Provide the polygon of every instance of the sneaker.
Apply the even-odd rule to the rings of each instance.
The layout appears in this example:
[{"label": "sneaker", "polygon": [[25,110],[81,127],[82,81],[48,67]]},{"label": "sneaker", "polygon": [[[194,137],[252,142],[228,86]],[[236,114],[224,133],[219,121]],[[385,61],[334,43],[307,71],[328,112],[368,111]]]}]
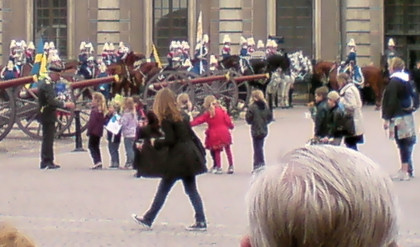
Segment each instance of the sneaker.
[{"label": "sneaker", "polygon": [[207,230],[207,226],[205,222],[196,222],[196,223],[190,226],[186,227],[186,230],[189,231],[205,231]]},{"label": "sneaker", "polygon": [[394,181],[408,181],[410,180],[410,176],[408,172],[404,172],[403,170],[400,170],[390,178]]},{"label": "sneaker", "polygon": [[146,230],[151,230],[151,224],[147,223],[144,219],[140,218],[135,214],[132,214],[131,216],[134,221],[141,226]]},{"label": "sneaker", "polygon": [[229,174],[233,174],[234,173],[234,169],[233,166],[229,166],[227,173]]},{"label": "sneaker", "polygon": [[216,174],[223,174],[223,171],[221,167],[217,167],[219,168],[215,168],[213,173]]},{"label": "sneaker", "polygon": [[99,162],[97,163],[90,168],[93,170],[102,169],[102,164],[103,163]]}]

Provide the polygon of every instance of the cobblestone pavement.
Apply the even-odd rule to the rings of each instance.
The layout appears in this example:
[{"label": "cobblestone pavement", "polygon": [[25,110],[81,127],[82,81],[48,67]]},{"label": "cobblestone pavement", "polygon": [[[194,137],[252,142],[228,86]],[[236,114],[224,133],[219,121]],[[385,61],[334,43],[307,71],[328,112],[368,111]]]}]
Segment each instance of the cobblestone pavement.
[{"label": "cobblestone pavement", "polygon": [[[156,190],[158,179],[134,179],[133,171],[104,169],[100,171],[88,170],[92,160],[87,152],[71,152],[74,148],[74,140],[70,138],[56,140],[56,159],[63,167],[58,170],[39,170],[39,141],[31,140],[18,130],[13,130],[8,137],[0,142],[0,199],[0,221],[9,221],[34,239],[39,246],[180,246],[239,246],[240,237],[247,232],[247,224],[244,199],[251,176],[252,152],[248,126],[239,119],[233,132],[234,140],[233,146],[235,169],[235,175],[220,175],[206,174],[198,177],[198,185],[204,204],[207,218],[209,223],[207,232],[197,233],[184,231],[185,226],[193,223],[193,211],[180,182],[175,185],[156,220],[152,231],[143,231],[130,218],[131,213],[142,214],[149,206]],[[267,164],[275,164],[279,157],[293,148],[303,145],[312,134],[312,122],[305,118],[306,107],[296,107],[288,110],[275,110],[275,121],[270,127],[270,133],[265,146]],[[360,146],[360,151],[367,155],[380,164],[386,172],[391,173],[398,169],[398,154],[394,143],[386,138],[379,115],[372,107],[365,107],[364,112],[366,123],[366,143]],[[420,187],[420,179],[416,178],[409,182],[396,182],[395,186],[401,209],[400,244],[405,247],[420,246],[420,211],[418,207],[420,196],[416,192]],[[109,159],[104,140],[102,146],[104,164],[108,165]],[[416,164],[420,159],[420,155],[415,147],[414,160]],[[202,138],[204,128],[199,126],[197,132]],[[226,160],[223,155],[224,168],[226,171]],[[88,142],[84,135],[84,147]],[[420,123],[419,115],[416,122]],[[122,154],[122,164],[125,159]]]}]

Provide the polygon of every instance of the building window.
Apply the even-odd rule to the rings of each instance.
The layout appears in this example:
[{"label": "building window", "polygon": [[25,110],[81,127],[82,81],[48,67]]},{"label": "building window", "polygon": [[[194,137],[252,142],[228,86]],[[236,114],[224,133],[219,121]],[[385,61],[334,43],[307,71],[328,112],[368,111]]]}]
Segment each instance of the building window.
[{"label": "building window", "polygon": [[284,36],[284,43],[282,46],[286,51],[291,52],[298,50],[302,50],[305,55],[313,57],[313,41],[312,43],[313,36],[312,29],[313,31],[313,11],[312,0],[297,0],[293,1],[287,0],[276,0],[276,32],[278,36]]},{"label": "building window", "polygon": [[168,52],[170,43],[173,40],[183,40],[188,41],[188,0],[153,0],[153,41],[157,48],[160,57],[165,57]]},{"label": "building window", "polygon": [[36,34],[40,32],[45,42],[53,42],[55,46],[58,51],[61,58],[67,58],[67,0],[34,0],[34,23],[35,33],[34,37],[38,37]]}]

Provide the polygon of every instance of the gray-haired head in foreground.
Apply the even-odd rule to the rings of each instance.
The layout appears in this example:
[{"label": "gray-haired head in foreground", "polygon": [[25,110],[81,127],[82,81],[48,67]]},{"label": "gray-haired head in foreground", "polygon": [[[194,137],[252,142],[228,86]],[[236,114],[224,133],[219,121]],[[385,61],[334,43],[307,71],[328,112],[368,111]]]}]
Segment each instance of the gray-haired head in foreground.
[{"label": "gray-haired head in foreground", "polygon": [[285,155],[278,165],[268,167],[256,175],[247,196],[248,215],[250,227],[250,241],[252,247],[346,247],[376,247],[395,246],[395,240],[397,236],[397,220],[395,203],[391,180],[373,161],[360,153],[344,147],[335,147],[327,145],[319,145],[296,149]]}]

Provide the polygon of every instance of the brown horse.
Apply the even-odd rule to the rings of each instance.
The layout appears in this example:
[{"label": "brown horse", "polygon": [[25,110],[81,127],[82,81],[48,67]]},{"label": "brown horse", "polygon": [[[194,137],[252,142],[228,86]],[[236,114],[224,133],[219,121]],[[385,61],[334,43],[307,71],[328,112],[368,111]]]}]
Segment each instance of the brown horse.
[{"label": "brown horse", "polygon": [[[312,86],[311,92],[315,90],[316,86],[320,86],[325,85],[327,81],[330,88],[338,91],[337,75],[337,71],[338,65],[334,62],[322,61],[317,63],[314,67],[313,71]],[[382,94],[385,87],[387,81],[384,77],[383,73],[381,69],[377,67],[369,65],[370,66],[364,66],[361,68],[364,78],[364,87],[372,89],[375,95],[375,104],[377,109],[379,109],[381,104]]]}]

